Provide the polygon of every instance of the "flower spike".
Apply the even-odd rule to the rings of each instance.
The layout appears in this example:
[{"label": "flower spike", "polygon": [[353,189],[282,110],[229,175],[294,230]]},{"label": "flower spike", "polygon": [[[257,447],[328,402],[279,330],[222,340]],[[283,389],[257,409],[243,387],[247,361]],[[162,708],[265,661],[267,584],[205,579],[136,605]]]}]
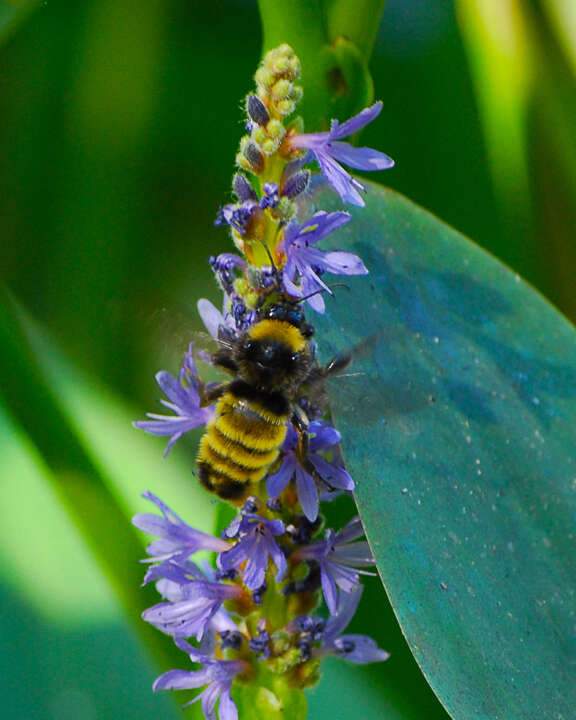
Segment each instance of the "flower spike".
[{"label": "flower spike", "polygon": [[[328,132],[304,133],[301,118],[290,118],[302,96],[299,59],[286,43],[266,54],[255,75],[256,87],[244,100],[246,135],[241,139],[232,184],[233,199],[218,209],[215,224],[226,228],[237,251],[211,256],[209,261],[223,298],[218,307],[205,298],[197,301],[198,314],[218,348],[200,348],[198,357],[229,377],[209,384],[198,377],[191,343],[177,378],[163,370],[155,377],[167,399],[161,401],[174,415],[151,415],[133,425],[149,433],[170,437],[165,454],[184,433],[206,423],[195,468],[200,484],[234,506],[236,515],[219,536],[196,530],[150,491],[143,494],[158,511],[135,515],[133,525],[155,537],[148,543],[144,584],[154,583],[161,600],[143,612],[143,619],[170,637],[194,667],[167,671],[154,682],[154,690],[198,690],[189,704],[199,702],[206,720],[246,720],[280,713],[301,720],[305,700],[297,695],[317,681],[322,660],[331,654],[356,664],[385,661],[388,656],[369,636],[344,633],[359,605],[363,577],[375,563],[358,516],[338,531],[326,527],[321,504],[353,490],[354,482],[343,463],[339,446],[341,435],[331,422],[323,378],[344,365],[338,358],[326,367],[320,366],[315,353],[322,342],[305,316],[305,303],[322,314],[333,293],[326,275],[360,276],[369,273],[361,258],[349,251],[322,249],[323,241],[353,219],[344,211],[328,212],[310,203],[307,190],[315,185],[313,159],[344,202],[363,207],[363,185],[344,169],[381,170],[393,166],[392,160],[376,150],[354,147],[344,140],[377,118],[383,104],[377,103],[343,123],[333,120]],[[310,614],[323,602],[322,616]]]}]

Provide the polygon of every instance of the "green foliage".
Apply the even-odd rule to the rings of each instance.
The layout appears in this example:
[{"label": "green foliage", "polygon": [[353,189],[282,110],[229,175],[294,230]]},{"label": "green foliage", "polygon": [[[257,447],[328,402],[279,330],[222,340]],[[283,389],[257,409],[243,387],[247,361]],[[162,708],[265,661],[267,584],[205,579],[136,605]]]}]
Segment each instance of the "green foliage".
[{"label": "green foliage", "polygon": [[37,0],[0,0],[0,45],[7,41],[34,8],[39,4]]},{"label": "green foliage", "polygon": [[283,43],[291,44],[302,63],[302,84],[305,90],[303,99],[298,109],[305,122],[305,131],[312,132],[327,128],[332,118],[345,119],[357,113],[373,101],[373,86],[368,64],[384,2],[380,0],[365,0],[352,4],[334,0],[307,0],[303,2],[280,3],[275,0],[258,0],[264,31],[264,52]]},{"label": "green foliage", "polygon": [[[503,717],[513,720],[571,716],[576,698],[571,668],[576,651],[572,613],[576,569],[572,561],[576,448],[575,436],[576,336],[574,328],[523,280],[451,229],[399,195],[370,184],[367,205],[329,244],[333,248],[347,247],[362,256],[371,276],[349,282],[351,291],[337,290],[325,316],[316,321],[323,360],[349,345],[357,349],[351,377],[340,379],[331,404],[336,426],[342,431],[345,458],[357,485],[356,499],[392,606],[424,675],[450,714],[458,720]],[[322,207],[337,206],[327,191],[313,198]]]},{"label": "green foliage", "polygon": [[[9,719],[52,718],[60,706],[50,705],[55,683],[123,701],[108,716],[142,707],[139,717],[166,716],[137,703],[150,695],[150,676],[140,682],[112,671],[114,664],[135,667],[142,645],[129,646],[130,630],[103,622],[114,599],[103,600],[102,578],[67,510],[72,491],[92,526],[94,559],[108,552],[130,589],[131,622],[146,633],[138,613],[154,599],[140,589],[142,545],[126,527],[141,489],[171,487],[166,499],[191,522],[212,521],[214,506],[202,504],[191,477],[194,443],[180,442],[166,462],[161,461],[162,440],[138,436],[128,423],[154,407],[158,394],[152,375],[161,366],[175,372],[179,354],[196,322],[193,302],[213,289],[205,258],[230,247],[225,233],[212,227],[214,212],[228,191],[242,98],[259,59],[261,39],[255,3],[153,2],[141,5],[137,19],[129,2],[49,0],[45,3],[6,0],[0,6],[3,129],[0,135],[2,242],[0,248],[2,275],[22,303],[39,319],[72,362],[47,364],[46,349],[33,351],[14,325],[2,346],[2,476],[9,498],[3,505],[4,578],[13,594],[4,593],[2,635],[9,647],[1,674],[8,679],[3,711]],[[537,71],[531,94],[519,97],[510,83],[505,105],[490,83],[526,70],[497,57],[489,75],[473,74],[482,112],[477,112],[462,42],[471,36],[455,20],[447,2],[388,4],[372,64],[377,98],[385,99],[385,111],[361,141],[390,153],[398,165],[385,179],[482,243],[574,315],[574,260],[574,32],[570,33],[571,0],[522,1],[519,33],[529,25],[529,67]],[[321,4],[261,1],[266,47],[288,40],[317,71],[306,84],[308,127],[356,112],[372,95],[367,67],[382,2],[331,0],[315,15],[305,14]],[[362,616],[370,619],[380,645],[393,653],[390,661],[377,668],[351,668],[334,659],[309,697],[310,717],[427,719],[446,717],[416,666],[375,579],[363,597]],[[528,174],[530,214],[522,215],[505,191],[513,185],[517,158],[523,180]],[[428,600],[466,606],[459,587],[441,577],[446,592],[433,581]],[[59,608],[59,619],[41,624],[23,607],[34,592],[44,610]],[[397,368],[404,385],[395,404],[391,393],[385,397],[386,407],[411,402],[410,366]],[[71,484],[64,505],[61,480],[72,465],[88,472],[78,483]],[[534,686],[544,685],[547,657],[533,650]],[[467,317],[471,335],[484,326],[477,319],[484,297],[481,289]],[[326,69],[343,78],[351,95],[326,90]],[[123,552],[98,547],[97,532],[113,531]],[[538,538],[535,548],[512,564],[523,570],[547,549]],[[407,492],[396,496],[389,513],[410,503],[417,519],[422,508]],[[157,672],[187,665],[185,656],[161,659]],[[394,425],[409,434],[416,419],[404,409]],[[438,648],[426,649],[427,663],[436,663],[447,642],[437,638]],[[520,141],[511,157],[505,139],[493,139],[498,130]],[[491,665],[494,650],[479,632],[473,641],[484,644],[487,667]],[[34,482],[24,481],[26,453],[37,472]],[[19,681],[26,670],[35,677],[34,692]],[[544,511],[537,496],[530,516],[539,521]],[[487,603],[501,601],[489,586],[482,591]],[[406,583],[411,577],[406,562],[395,570]],[[560,608],[545,597],[550,619],[555,619]],[[384,411],[387,446],[391,436],[391,420]],[[468,404],[476,414],[485,407],[480,400]],[[167,652],[169,645],[158,633],[152,633]],[[460,308],[459,293],[453,293],[452,307]],[[390,518],[393,547],[396,518]],[[535,566],[536,578],[549,566]],[[62,612],[77,603],[74,616]],[[463,521],[461,505],[453,521]],[[363,279],[349,283],[366,289]],[[506,494],[495,503],[513,502]],[[44,451],[54,459],[47,467]]]},{"label": "green foliage", "polygon": [[240,718],[256,717],[260,720],[281,720],[285,718],[292,720],[307,720],[307,708],[306,699],[303,691],[296,688],[282,687],[278,684],[272,688],[262,686],[246,685],[235,686],[233,696],[238,708]]}]

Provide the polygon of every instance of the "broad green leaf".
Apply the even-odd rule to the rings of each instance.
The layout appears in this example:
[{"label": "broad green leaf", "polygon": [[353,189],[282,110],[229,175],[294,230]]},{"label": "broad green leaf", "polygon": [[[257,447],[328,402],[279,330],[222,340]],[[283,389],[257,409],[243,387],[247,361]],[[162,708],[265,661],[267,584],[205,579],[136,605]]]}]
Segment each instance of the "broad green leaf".
[{"label": "broad green leaf", "polygon": [[[576,507],[576,334],[573,327],[523,280],[462,236],[404,198],[375,185],[368,185],[367,208],[352,210],[353,220],[325,245],[359,253],[370,270],[370,276],[346,279],[350,291],[336,289],[325,316],[314,316],[322,359],[351,346],[358,350],[349,377],[341,377],[332,396],[332,412],[342,434],[345,458],[357,484],[357,501],[384,585],[406,638],[426,678],[450,714],[458,720],[555,718],[569,720],[576,705],[574,609],[576,566],[573,561]],[[334,209],[340,206],[332,192],[320,190],[313,199],[317,208]]]}]

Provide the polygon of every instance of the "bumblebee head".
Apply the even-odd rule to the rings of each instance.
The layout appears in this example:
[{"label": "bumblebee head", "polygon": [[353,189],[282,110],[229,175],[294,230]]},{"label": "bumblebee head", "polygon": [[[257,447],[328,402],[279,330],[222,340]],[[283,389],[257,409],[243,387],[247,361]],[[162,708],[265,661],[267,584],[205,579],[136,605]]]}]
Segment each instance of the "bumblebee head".
[{"label": "bumblebee head", "polygon": [[[240,371],[238,375],[248,382],[271,390],[278,389],[290,392],[292,388],[298,387],[311,370],[312,354],[307,339],[299,325],[290,322],[278,312],[277,317],[266,317],[251,326],[240,340],[237,349],[237,362]],[[305,331],[310,327],[303,323]]]},{"label": "bumblebee head", "polygon": [[274,303],[267,306],[263,311],[262,318],[267,319],[285,322],[295,327],[299,330],[303,337],[310,338],[314,335],[314,327],[306,322],[303,310],[300,306],[294,303]]}]

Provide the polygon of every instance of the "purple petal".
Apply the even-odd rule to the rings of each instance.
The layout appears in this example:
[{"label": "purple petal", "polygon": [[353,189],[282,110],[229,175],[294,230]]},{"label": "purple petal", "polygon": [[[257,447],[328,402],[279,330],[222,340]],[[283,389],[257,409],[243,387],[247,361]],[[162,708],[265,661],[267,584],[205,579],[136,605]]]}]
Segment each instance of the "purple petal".
[{"label": "purple petal", "polygon": [[204,691],[199,698],[201,701],[202,710],[205,716],[206,720],[215,720],[215,707],[221,691],[221,685],[217,682],[212,682]]},{"label": "purple petal", "polygon": [[365,664],[384,661],[390,657],[389,653],[383,650],[378,648],[376,642],[371,638],[361,635],[342,635],[335,642],[335,647],[341,646],[352,642],[355,648],[351,652],[341,653],[341,657],[350,662],[357,664]]},{"label": "purple petal", "polygon": [[324,266],[327,271],[333,274],[356,275],[364,275],[369,273],[360,257],[351,253],[339,251],[325,253],[323,260]]},{"label": "purple petal", "polygon": [[348,472],[343,468],[334,465],[330,463],[324,458],[315,454],[311,454],[310,460],[321,477],[331,486],[342,490],[353,491],[354,487],[354,482]]},{"label": "purple petal", "polygon": [[332,643],[334,639],[344,631],[352,619],[357,609],[363,590],[362,586],[358,584],[357,588],[350,593],[345,593],[340,595],[340,600],[337,614],[330,619],[326,627],[324,635],[324,639],[326,643]]},{"label": "purple petal", "polygon": [[208,300],[203,298],[198,300],[197,305],[198,312],[207,330],[212,337],[217,340],[218,338],[218,330],[220,326],[227,326],[223,314]]},{"label": "purple petal", "polygon": [[296,457],[292,454],[290,454],[285,456],[280,467],[276,473],[274,473],[267,478],[266,486],[269,497],[275,498],[278,497],[288,484],[294,474],[297,464]]},{"label": "purple petal", "polygon": [[309,429],[311,436],[310,441],[310,451],[315,452],[324,448],[332,446],[340,442],[341,438],[341,435],[337,429],[330,425],[319,422],[311,422]]},{"label": "purple petal", "polygon": [[227,571],[238,567],[248,559],[248,554],[252,549],[253,538],[249,537],[237,543],[232,549],[220,554],[218,561],[222,570]]},{"label": "purple petal", "polygon": [[270,533],[274,536],[278,536],[284,534],[285,530],[285,526],[283,521],[278,519],[274,519],[276,520],[266,521],[266,525]]},{"label": "purple petal", "polygon": [[235,704],[230,695],[229,691],[222,693],[219,706],[219,720],[238,720],[238,712]]},{"label": "purple petal", "polygon": [[156,374],[156,380],[159,386],[167,397],[182,411],[178,413],[182,415],[186,414],[181,410],[188,410],[197,411],[199,407],[199,396],[192,385],[185,387],[167,371],[161,371]]},{"label": "purple petal", "polygon": [[338,140],[351,135],[359,131],[370,123],[380,114],[383,105],[382,101],[379,101],[368,108],[363,109],[360,113],[341,124],[333,120],[330,136],[330,140]]},{"label": "purple petal", "polygon": [[307,301],[308,305],[317,313],[322,314],[325,312],[325,303],[324,299],[321,294],[317,294],[308,298]]},{"label": "purple petal", "polygon": [[210,657],[206,653],[201,651],[197,648],[193,646],[187,641],[183,638],[175,638],[174,642],[177,647],[182,650],[188,654],[192,662],[204,664],[208,663],[210,661]]},{"label": "purple petal", "polygon": [[287,568],[287,563],[286,558],[284,554],[275,542],[271,542],[269,549],[269,553],[275,566],[277,570],[276,579],[277,581],[281,581],[283,578]]},{"label": "purple petal", "polygon": [[332,559],[336,562],[347,565],[357,567],[368,567],[374,565],[374,559],[368,543],[363,541],[349,545],[337,547],[332,555]]},{"label": "purple petal", "polygon": [[205,685],[210,681],[208,669],[204,669],[197,671],[170,670],[157,678],[153,685],[153,691],[164,690],[195,689]]},{"label": "purple petal", "polygon": [[177,433],[181,435],[188,430],[193,429],[202,423],[197,423],[195,418],[167,416],[149,413],[148,416],[155,419],[148,421],[137,421],[133,422],[133,426],[137,428],[158,436],[165,436]]},{"label": "purple petal", "polygon": [[326,237],[337,229],[350,221],[351,217],[349,213],[342,211],[338,211],[330,213],[323,211],[319,211],[303,224],[300,229],[299,236],[311,243],[315,243],[320,240]]},{"label": "purple petal", "polygon": [[331,294],[333,293],[314,272],[311,268],[308,268],[305,275],[302,278],[302,292],[304,297],[307,297],[308,304],[316,311],[323,314],[325,307],[325,301],[322,293],[326,290]]},{"label": "purple petal", "polygon": [[210,620],[208,627],[215,632],[220,633],[227,630],[230,631],[234,631],[238,629],[236,625],[226,611],[221,607]]},{"label": "purple petal", "polygon": [[268,553],[265,544],[261,540],[253,543],[243,574],[243,580],[246,586],[249,590],[254,591],[261,587],[265,580],[268,563]]},{"label": "purple petal", "polygon": [[358,571],[335,562],[329,562],[325,564],[328,566],[330,574],[334,582],[346,593],[350,593],[358,585],[359,579]]},{"label": "purple petal", "polygon": [[336,542],[339,544],[350,542],[364,536],[365,532],[360,517],[356,515],[345,527],[336,534]]},{"label": "purple petal", "polygon": [[310,475],[298,464],[295,473],[298,498],[304,514],[310,522],[314,522],[318,515],[318,492],[314,478]]},{"label": "purple petal", "polygon": [[362,207],[366,204],[358,191],[364,187],[348,173],[326,152],[318,150],[315,154],[321,169],[326,178],[340,196],[343,202],[347,202],[357,206]]},{"label": "purple petal", "polygon": [[[303,293],[301,289],[295,284],[291,278],[293,277],[295,270],[294,271],[295,265],[294,261],[289,261],[283,271],[282,277],[285,289],[286,289],[287,293],[295,297],[302,297]],[[290,263],[290,270],[287,269]]]},{"label": "purple petal", "polygon": [[327,572],[324,566],[322,566],[321,573],[321,583],[326,604],[331,615],[335,615],[337,611],[338,599],[338,594],[336,584],[333,578],[329,572]]},{"label": "purple petal", "polygon": [[349,167],[366,171],[374,171],[390,169],[395,165],[394,161],[388,156],[380,152],[367,147],[356,148],[348,143],[342,142],[335,142],[331,144],[331,154],[333,158]]}]

